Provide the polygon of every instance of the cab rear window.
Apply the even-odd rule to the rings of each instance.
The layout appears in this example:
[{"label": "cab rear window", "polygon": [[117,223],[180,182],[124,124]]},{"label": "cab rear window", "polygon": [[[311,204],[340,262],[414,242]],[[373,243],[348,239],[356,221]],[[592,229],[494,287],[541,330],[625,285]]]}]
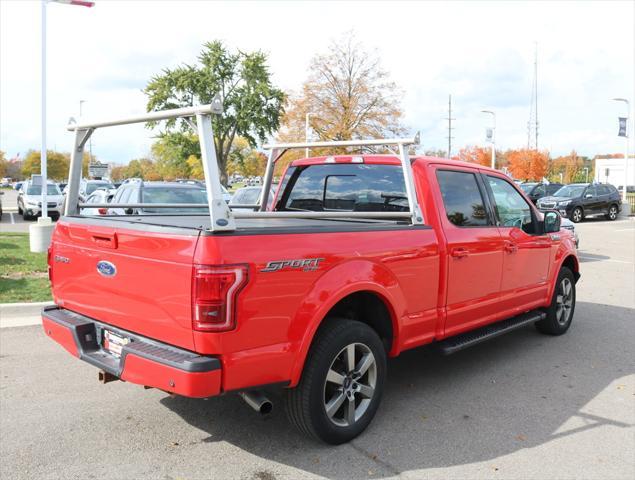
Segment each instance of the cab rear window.
[{"label": "cab rear window", "polygon": [[277,210],[306,211],[409,211],[402,169],[397,165],[333,164],[320,164],[297,167],[290,167],[282,183],[283,193],[277,205]]}]

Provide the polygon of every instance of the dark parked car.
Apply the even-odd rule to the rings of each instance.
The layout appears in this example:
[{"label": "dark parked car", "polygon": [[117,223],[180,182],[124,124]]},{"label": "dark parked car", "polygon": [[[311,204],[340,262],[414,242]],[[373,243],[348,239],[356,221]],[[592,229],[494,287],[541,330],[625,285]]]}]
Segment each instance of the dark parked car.
[{"label": "dark parked car", "polygon": [[539,199],[546,196],[552,196],[564,185],[559,183],[548,183],[529,182],[518,185],[523,190],[535,205]]},{"label": "dark parked car", "polygon": [[111,202],[114,207],[109,209],[108,214],[113,215],[133,215],[183,213],[195,213],[208,214],[209,210],[205,208],[173,208],[169,209],[155,208],[145,208],[141,209],[129,208],[117,208],[115,204],[147,203],[166,204],[202,204],[207,205],[207,196],[205,187],[197,183],[165,182],[147,182],[136,180],[124,184],[119,188]]},{"label": "dark parked car", "polygon": [[555,209],[559,211],[561,215],[571,219],[574,223],[578,223],[585,218],[591,216],[604,215],[610,220],[615,220],[621,210],[621,201],[619,193],[614,186],[607,184],[591,184],[582,183],[567,185],[563,187],[552,196],[544,197],[538,200],[537,205],[539,209]]}]

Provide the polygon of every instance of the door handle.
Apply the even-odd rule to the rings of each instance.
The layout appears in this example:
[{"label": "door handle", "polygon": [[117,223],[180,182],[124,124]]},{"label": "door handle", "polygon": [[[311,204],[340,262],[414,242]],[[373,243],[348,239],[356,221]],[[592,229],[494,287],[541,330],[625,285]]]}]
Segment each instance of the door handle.
[{"label": "door handle", "polygon": [[505,241],[505,251],[509,253],[516,253],[518,249],[518,247],[515,243],[507,241],[506,243]]},{"label": "door handle", "polygon": [[460,247],[458,248],[453,248],[451,252],[451,256],[457,258],[463,258],[467,256],[469,252],[466,248]]}]

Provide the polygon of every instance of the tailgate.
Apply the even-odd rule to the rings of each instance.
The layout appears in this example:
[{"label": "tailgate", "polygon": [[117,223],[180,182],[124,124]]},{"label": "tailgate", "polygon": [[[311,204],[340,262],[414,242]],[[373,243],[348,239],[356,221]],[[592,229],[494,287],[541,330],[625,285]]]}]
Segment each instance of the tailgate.
[{"label": "tailgate", "polygon": [[199,233],[193,229],[191,235],[138,230],[115,227],[77,223],[64,219],[58,222],[54,232],[51,255],[53,295],[56,305],[120,328],[190,350],[194,348],[191,323],[191,292],[192,262]]}]

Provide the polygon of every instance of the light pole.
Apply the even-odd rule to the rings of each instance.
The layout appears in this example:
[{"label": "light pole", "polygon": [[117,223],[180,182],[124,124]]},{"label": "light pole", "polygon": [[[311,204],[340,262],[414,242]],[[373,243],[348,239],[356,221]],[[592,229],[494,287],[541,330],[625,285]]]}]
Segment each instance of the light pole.
[{"label": "light pole", "polygon": [[495,153],[495,139],[496,121],[496,117],[495,112],[494,112],[490,110],[482,110],[481,113],[491,114],[493,119],[493,124],[491,140],[492,149],[491,164],[491,169],[495,169],[496,162]]},{"label": "light pole", "polygon": [[[305,118],[305,142],[309,143],[310,131],[310,124],[309,124],[311,113],[307,111]],[[309,156],[309,147],[305,148],[305,157],[308,158]]]},{"label": "light pole", "polygon": [[[89,164],[92,163],[92,134],[88,141],[89,143]],[[86,104],[86,100],[80,100],[79,103],[79,113],[80,119],[82,116],[82,107],[85,102]]]},{"label": "light pole", "polygon": [[47,171],[46,116],[46,7],[48,2],[67,4],[88,7],[94,6],[94,2],[79,0],[41,0],[41,185],[41,217],[38,221],[38,225],[30,225],[30,249],[34,252],[41,252],[46,250],[50,242],[51,226],[51,221],[48,216],[47,193],[48,186]]},{"label": "light pole", "polygon": [[624,98],[613,98],[614,101],[623,102],[626,106],[626,113],[625,138],[625,144],[624,167],[624,182],[622,195],[622,199],[623,203],[627,204],[627,196],[628,174],[628,164],[629,142],[629,128],[630,104],[628,100]]}]

